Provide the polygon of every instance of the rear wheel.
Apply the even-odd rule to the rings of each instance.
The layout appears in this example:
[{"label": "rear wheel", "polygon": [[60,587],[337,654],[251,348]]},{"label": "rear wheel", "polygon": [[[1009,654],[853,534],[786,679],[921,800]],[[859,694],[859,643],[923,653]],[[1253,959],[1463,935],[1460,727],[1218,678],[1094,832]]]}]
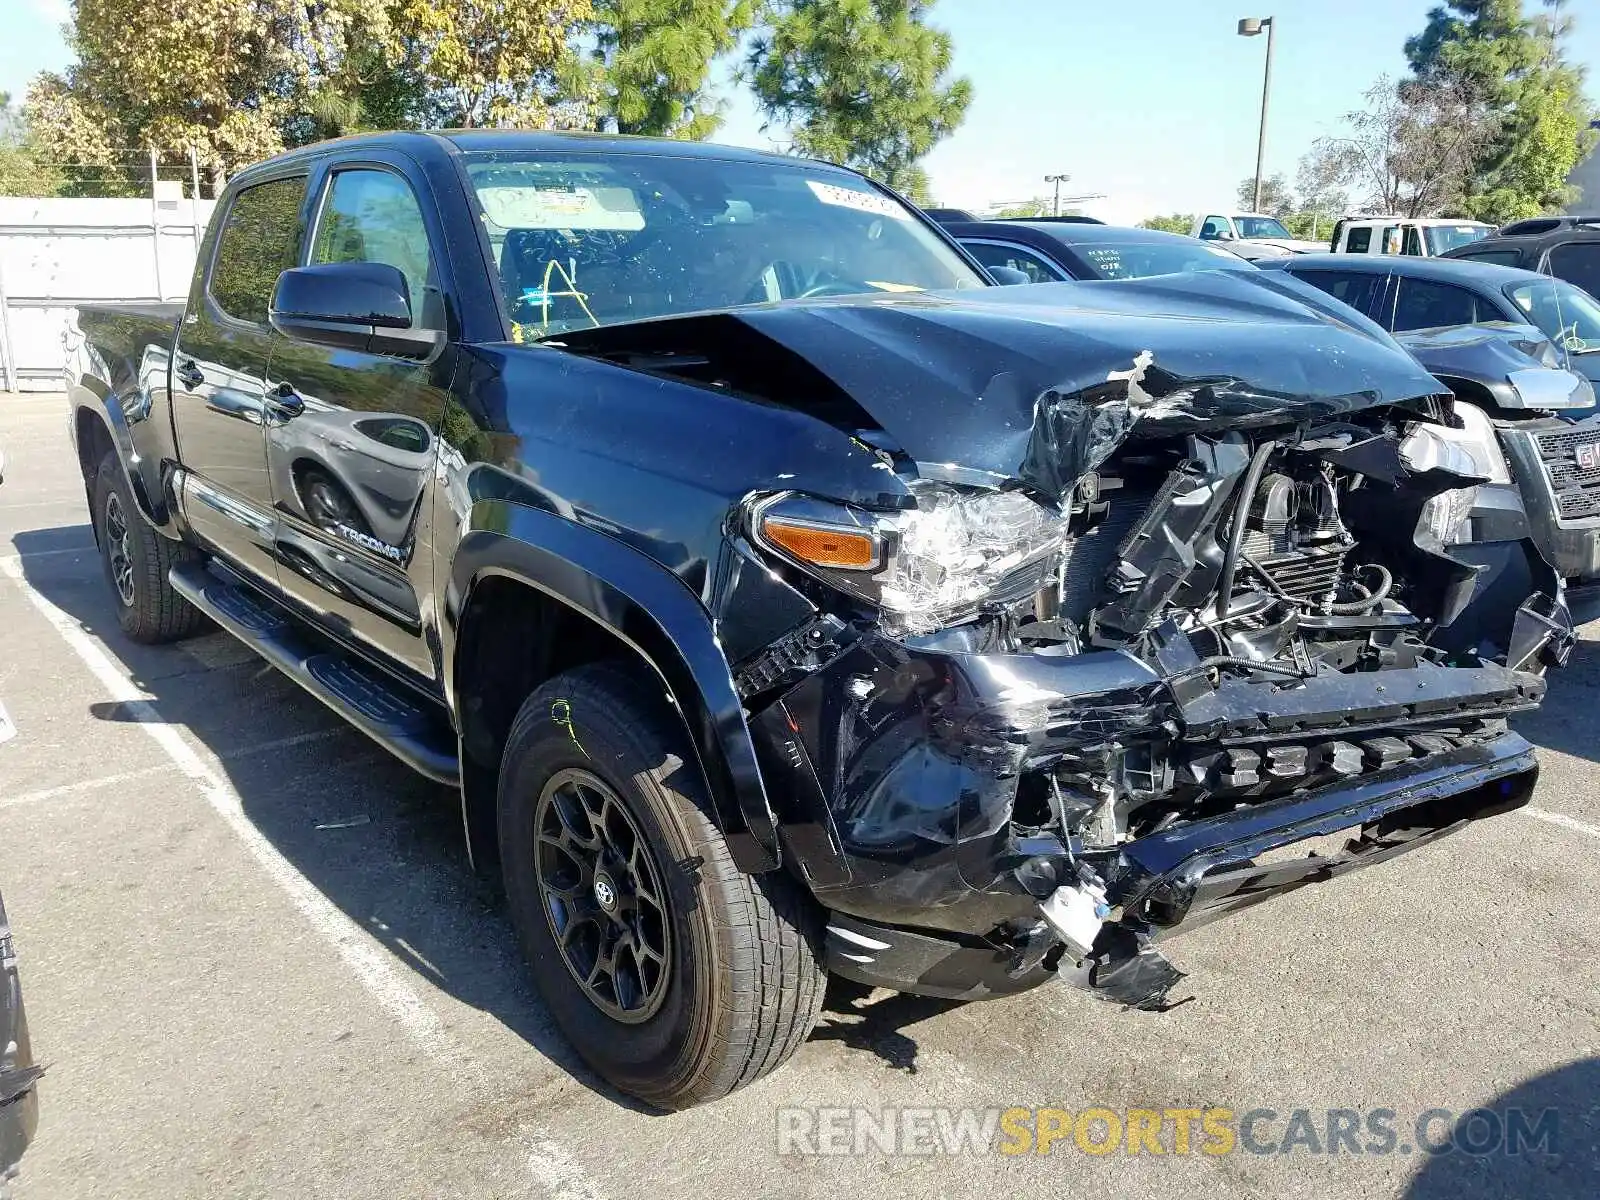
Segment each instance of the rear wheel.
[{"label": "rear wheel", "polygon": [[104,571],[115,601],[119,626],[133,641],[152,644],[177,640],[192,635],[205,625],[205,617],[171,587],[167,574],[174,565],[198,558],[198,552],[186,544],[161,536],[146,522],[131,493],[114,450],[102,458],[92,483],[93,516]]},{"label": "rear wheel", "polygon": [[717,1098],[777,1068],[806,1040],[821,1007],[824,979],[817,954],[820,912],[788,876],[742,874],[708,813],[703,782],[676,716],[656,690],[615,665],[601,664],[566,672],[536,690],[522,706],[506,744],[499,793],[499,846],[511,914],[550,1012],[584,1059],[613,1085],[661,1107],[680,1108]]}]

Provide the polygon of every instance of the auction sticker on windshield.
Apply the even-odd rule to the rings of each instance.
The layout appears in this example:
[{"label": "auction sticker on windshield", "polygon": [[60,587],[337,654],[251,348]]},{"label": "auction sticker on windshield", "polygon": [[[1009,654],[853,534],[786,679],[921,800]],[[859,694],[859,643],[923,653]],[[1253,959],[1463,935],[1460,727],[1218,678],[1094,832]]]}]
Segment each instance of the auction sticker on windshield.
[{"label": "auction sticker on windshield", "polygon": [[807,185],[822,203],[904,221],[910,220],[910,215],[904,208],[886,197],[876,194],[807,179]]}]

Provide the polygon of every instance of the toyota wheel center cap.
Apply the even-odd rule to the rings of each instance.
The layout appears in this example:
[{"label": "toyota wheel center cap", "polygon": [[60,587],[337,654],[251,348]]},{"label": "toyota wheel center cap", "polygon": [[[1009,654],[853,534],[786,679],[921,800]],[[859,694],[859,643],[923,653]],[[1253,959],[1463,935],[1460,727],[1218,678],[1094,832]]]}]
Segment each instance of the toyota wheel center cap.
[{"label": "toyota wheel center cap", "polygon": [[593,893],[596,901],[602,909],[609,913],[615,909],[618,897],[617,887],[607,874],[601,872],[596,875],[593,886]]}]

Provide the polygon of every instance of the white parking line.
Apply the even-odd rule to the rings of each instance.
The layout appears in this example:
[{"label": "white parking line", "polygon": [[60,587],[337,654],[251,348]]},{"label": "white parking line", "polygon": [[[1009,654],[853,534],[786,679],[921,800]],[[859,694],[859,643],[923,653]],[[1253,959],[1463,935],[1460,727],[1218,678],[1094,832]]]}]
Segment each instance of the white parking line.
[{"label": "white parking line", "polygon": [[451,1057],[443,1043],[444,1023],[405,981],[387,953],[302,875],[245,816],[241,798],[159,714],[144,695],[74,619],[28,585],[18,564],[0,559],[0,572],[12,578],[32,605],[51,624],[113,699],[122,703],[128,716],[145,730],[183,775],[188,777],[274,883],[284,891],[315,931],[334,948],[361,984],[423,1050],[442,1059]]},{"label": "white parking line", "polygon": [[1532,806],[1525,806],[1521,811],[1529,816],[1589,837],[1600,840],[1600,828],[1577,820],[1567,815]]},{"label": "white parking line", "polygon": [[[309,882],[245,816],[241,798],[160,715],[145,696],[75,620],[26,583],[19,562],[0,557],[0,573],[14,581],[32,606],[48,621],[100,683],[166,754],[175,768],[190,779],[275,884],[282,888],[315,931],[332,946],[362,986],[428,1056],[481,1078],[480,1066],[454,1048],[443,1021],[404,980],[388,953]],[[605,1195],[564,1148],[543,1136],[534,1136],[528,1148],[528,1168],[533,1178],[551,1193],[552,1200],[605,1200]],[[252,753],[305,742],[343,731],[337,728],[298,735],[239,753]]]},{"label": "white parking line", "polygon": [[20,563],[25,558],[29,560],[37,558],[51,557],[71,554],[76,555],[94,554],[96,549],[94,544],[81,547],[62,548],[38,551],[31,551],[25,555],[18,553],[8,553],[0,556],[0,562]]},{"label": "white parking line", "polygon": [[[10,796],[0,796],[0,808],[10,808],[53,799],[66,795],[107,787],[173,770],[175,766],[171,761],[134,770],[83,780]],[[284,737],[264,743],[228,751],[213,757],[220,763],[258,754],[276,751],[330,738],[348,732],[342,726]]]}]

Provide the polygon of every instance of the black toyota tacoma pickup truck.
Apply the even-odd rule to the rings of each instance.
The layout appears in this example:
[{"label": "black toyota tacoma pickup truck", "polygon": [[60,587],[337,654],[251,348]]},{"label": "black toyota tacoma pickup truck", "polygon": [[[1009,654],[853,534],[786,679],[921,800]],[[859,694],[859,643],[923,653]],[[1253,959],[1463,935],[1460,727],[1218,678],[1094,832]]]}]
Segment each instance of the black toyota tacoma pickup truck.
[{"label": "black toyota tacoma pickup truck", "polygon": [[[1179,975],[1155,944],[1177,930],[1412,847],[1528,800],[1536,759],[1506,717],[1535,706],[1572,635],[1558,579],[1524,543],[1534,589],[1486,606],[1474,567],[1453,553],[1492,452],[1439,384],[1383,334],[1351,324],[1316,290],[1275,273],[1211,272],[1129,281],[998,287],[936,224],[859,175],[822,164],[702,144],[484,131],[371,136],[312,146],[241,172],[221,198],[184,311],[86,305],[69,349],[72,426],[107,575],[129,637],[160,642],[218,623],[419,772],[457,789],[473,864],[502,874],[509,908],[551,1012],[594,1069],[619,1087],[665,1107],[710,1100],[775,1068],[808,1036],[828,973],[904,991],[976,1000],[1060,978],[1125,1005],[1161,1009]],[[1341,831],[1342,846],[1289,858],[1282,848]]]}]

